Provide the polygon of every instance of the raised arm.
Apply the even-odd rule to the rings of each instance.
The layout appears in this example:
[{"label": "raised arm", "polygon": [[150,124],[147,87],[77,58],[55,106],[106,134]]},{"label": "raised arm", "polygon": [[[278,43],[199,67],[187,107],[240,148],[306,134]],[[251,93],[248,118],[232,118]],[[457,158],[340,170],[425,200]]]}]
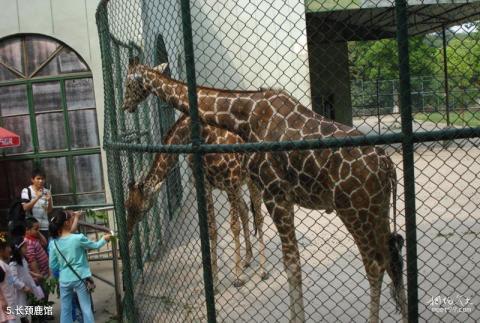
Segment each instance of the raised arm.
[{"label": "raised arm", "polygon": [[66,212],[70,212],[73,217],[74,217],[73,220],[72,225],[70,231],[71,233],[75,233],[77,231],[78,227],[78,223],[80,216],[82,213],[82,211],[71,212],[72,211],[68,211]]},{"label": "raised arm", "polygon": [[109,234],[104,235],[101,239],[95,242],[96,241],[89,240],[86,236],[82,234],[80,238],[80,245],[85,249],[98,249],[105,245],[110,239],[111,235]]}]

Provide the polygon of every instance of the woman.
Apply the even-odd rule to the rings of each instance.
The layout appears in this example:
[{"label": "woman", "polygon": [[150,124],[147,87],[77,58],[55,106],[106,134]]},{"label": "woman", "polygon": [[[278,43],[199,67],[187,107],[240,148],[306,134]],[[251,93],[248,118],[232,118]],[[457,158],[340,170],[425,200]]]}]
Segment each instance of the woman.
[{"label": "woman", "polygon": [[37,219],[40,225],[40,233],[45,237],[45,241],[48,241],[48,226],[49,228],[48,214],[53,210],[53,204],[50,190],[45,188],[45,173],[39,169],[35,169],[32,173],[31,180],[31,184],[29,187],[22,189],[21,198],[29,202],[23,203],[23,207],[26,213],[31,213],[32,216]]},{"label": "woman", "polygon": [[49,244],[49,263],[51,271],[59,271],[60,296],[61,300],[61,323],[68,323],[72,322],[72,301],[73,293],[76,292],[80,303],[84,323],[94,323],[90,293],[87,289],[86,284],[86,279],[92,276],[87,259],[86,251],[89,249],[98,249],[105,245],[110,239],[110,234],[107,234],[97,242],[90,241],[84,234],[71,233],[75,218],[72,213],[62,210],[53,210],[49,230],[52,239]]}]

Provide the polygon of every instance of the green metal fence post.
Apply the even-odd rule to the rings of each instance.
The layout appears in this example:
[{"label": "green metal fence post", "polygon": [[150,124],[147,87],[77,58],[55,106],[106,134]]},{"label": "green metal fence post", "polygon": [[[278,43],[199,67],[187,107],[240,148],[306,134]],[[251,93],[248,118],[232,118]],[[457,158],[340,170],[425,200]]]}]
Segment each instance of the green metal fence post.
[{"label": "green metal fence post", "polygon": [[204,278],[207,315],[208,322],[212,323],[216,322],[216,318],[213,281],[212,274],[208,226],[204,182],[204,171],[202,163],[203,152],[197,150],[202,144],[201,132],[198,113],[195,71],[194,55],[192,31],[191,17],[189,0],[181,0],[182,23],[185,51],[186,68],[188,89],[188,97],[190,109],[190,115],[192,122],[192,130],[191,134],[192,140],[192,145],[195,150],[193,157],[194,167],[193,167],[197,193],[197,197],[199,220],[203,266],[204,270],[203,274]]},{"label": "green metal fence post", "polygon": [[[113,58],[112,62],[115,67],[116,77],[115,82],[116,92],[113,92],[117,95],[116,102],[120,105],[122,104],[123,96],[123,90],[121,68],[120,47],[118,43],[114,41],[113,46]],[[143,272],[143,267],[142,254],[141,249],[140,232],[137,225],[135,228],[135,233],[133,239],[134,244],[135,252],[136,267],[138,268],[138,272]],[[135,176],[135,164],[133,156],[131,152],[126,152],[128,163],[128,181],[133,183]],[[127,132],[125,116],[122,112],[118,116],[118,122],[117,127],[120,128],[121,133],[126,134]],[[115,135],[117,135],[117,128],[115,128]],[[116,96],[113,94],[112,98]]]},{"label": "green metal fence post", "polygon": [[449,89],[448,76],[448,60],[447,51],[446,30],[446,26],[442,26],[442,49],[443,61],[444,83],[445,99],[446,117],[447,127],[450,127],[451,123],[450,122],[450,115],[449,117],[450,111]]},{"label": "green metal fence post", "polygon": [[[111,151],[107,149],[107,155],[112,163],[112,168],[113,175],[110,182],[117,194],[113,194],[114,203],[116,207],[116,213],[119,226],[119,246],[122,257],[123,273],[123,283],[125,295],[124,298],[124,308],[128,309],[125,314],[129,322],[135,322],[136,312],[133,294],[133,288],[127,236],[125,229],[126,227],[125,212],[123,206],[123,190],[121,180],[122,179],[120,153],[117,151]],[[103,74],[105,87],[105,110],[113,114],[109,118],[105,118],[105,122],[110,124],[112,140],[117,142],[118,136],[116,128],[116,113],[112,64],[112,60],[109,36],[109,27],[107,9],[107,1],[100,3],[97,12],[96,17],[100,40],[100,44],[103,60]]]},{"label": "green metal fence post", "polygon": [[409,59],[408,32],[408,17],[407,4],[406,0],[396,0],[395,5],[397,28],[397,33],[400,79],[400,104],[403,139],[402,143],[403,151],[404,182],[405,194],[406,241],[407,247],[407,276],[408,298],[408,314],[409,322],[418,322],[418,285],[416,223],[415,188],[414,162],[413,153],[414,144],[412,126],[411,97],[411,87],[410,82]]},{"label": "green metal fence post", "polygon": [[[166,180],[166,186],[167,203],[169,219],[173,219],[175,213],[178,209],[181,203],[183,196],[183,190],[180,179],[181,177],[179,162],[170,172]],[[160,131],[162,138],[175,122],[175,114],[174,109],[164,102],[163,102],[158,98],[156,98],[157,109],[160,117]],[[154,61],[155,66],[164,63],[170,64],[168,59],[168,55],[162,35],[158,34],[155,40]]]}]

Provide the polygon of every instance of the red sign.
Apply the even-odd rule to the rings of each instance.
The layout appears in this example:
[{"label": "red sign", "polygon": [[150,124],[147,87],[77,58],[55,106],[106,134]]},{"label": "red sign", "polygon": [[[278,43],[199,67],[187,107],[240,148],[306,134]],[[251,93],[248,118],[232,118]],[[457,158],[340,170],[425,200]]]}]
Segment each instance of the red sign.
[{"label": "red sign", "polygon": [[6,129],[0,127],[0,148],[15,147],[19,146],[20,144],[20,137],[16,134]]}]

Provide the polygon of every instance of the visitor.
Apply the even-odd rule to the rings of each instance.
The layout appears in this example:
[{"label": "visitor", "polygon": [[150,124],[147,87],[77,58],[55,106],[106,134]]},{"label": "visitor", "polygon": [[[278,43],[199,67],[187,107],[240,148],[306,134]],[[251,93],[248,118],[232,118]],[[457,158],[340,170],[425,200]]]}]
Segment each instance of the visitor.
[{"label": "visitor", "polygon": [[[37,284],[42,285],[44,282],[50,275],[49,265],[48,260],[48,256],[46,252],[42,246],[42,240],[45,241],[45,237],[39,232],[39,228],[40,228],[38,220],[32,217],[26,218],[26,229],[25,238],[26,250],[25,257],[27,260],[32,276]],[[44,290],[45,293],[45,287]]]},{"label": "visitor", "polygon": [[[45,188],[45,180],[46,178],[44,172],[39,169],[35,169],[32,173],[31,180],[32,184],[28,187],[23,189],[21,194],[21,198],[30,201],[23,203],[23,207],[26,213],[30,213],[34,218],[38,220],[41,234],[45,237],[45,241],[48,241],[49,235],[49,219],[48,215],[53,209],[53,204],[50,190]],[[45,248],[48,248],[45,243]],[[43,242],[43,239],[39,240]]]},{"label": "visitor", "polygon": [[61,323],[68,323],[72,322],[72,301],[73,293],[76,292],[78,297],[82,313],[83,323],[90,323],[94,322],[91,295],[89,290],[91,282],[91,273],[87,258],[87,249],[98,249],[105,245],[110,239],[111,235],[107,234],[97,242],[89,240],[84,234],[78,233],[72,233],[72,227],[75,221],[75,216],[70,212],[63,210],[53,210],[50,225],[50,235],[52,239],[49,244],[49,262],[51,271],[59,271],[59,276],[61,311]]},{"label": "visitor", "polygon": [[13,306],[22,310],[14,314],[20,319],[22,323],[29,323],[26,311],[26,306],[30,305],[27,301],[27,294],[35,295],[36,298],[43,299],[43,292],[38,292],[39,287],[37,287],[30,273],[28,264],[25,255],[27,247],[25,239],[16,236],[11,246],[12,252],[11,260],[9,265],[12,273],[12,282],[16,290],[15,302]]},{"label": "visitor", "polygon": [[0,313],[0,322],[5,322],[12,323],[17,322],[12,309],[16,301],[15,296],[15,288],[11,283],[12,279],[12,275],[11,270],[8,264],[10,260],[11,254],[11,248],[7,240],[7,236],[3,233],[0,233],[0,306],[1,304]]}]

